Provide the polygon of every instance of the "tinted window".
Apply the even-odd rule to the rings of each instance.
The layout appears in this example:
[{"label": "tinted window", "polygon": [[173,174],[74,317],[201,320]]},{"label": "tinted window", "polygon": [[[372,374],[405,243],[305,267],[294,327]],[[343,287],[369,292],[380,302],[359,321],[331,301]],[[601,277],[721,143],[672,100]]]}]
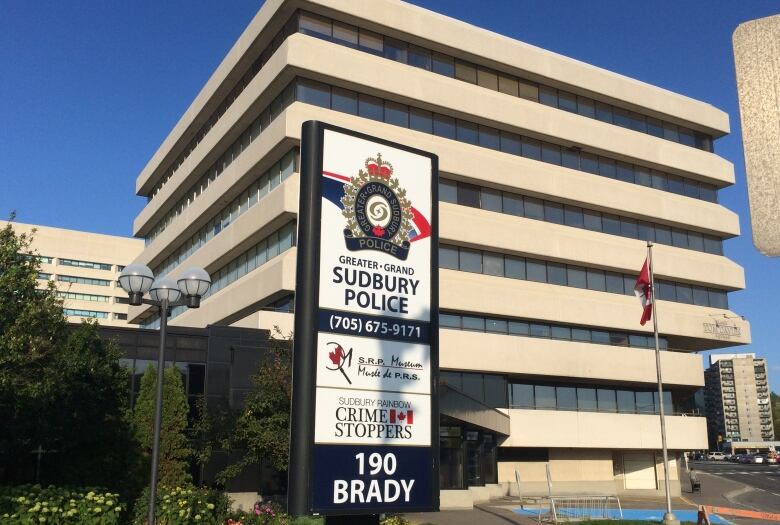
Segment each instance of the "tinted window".
[{"label": "tinted window", "polygon": [[477,125],[459,120],[457,122],[457,140],[471,144],[478,144],[478,129]]},{"label": "tinted window", "polygon": [[599,388],[597,391],[598,409],[600,411],[604,411],[613,412],[617,410],[617,406],[616,395],[615,390]]},{"label": "tinted window", "polygon": [[621,220],[621,235],[625,237],[634,238],[638,238],[638,229],[636,220],[623,218]]},{"label": "tinted window", "polygon": [[463,183],[458,183],[458,204],[466,206],[479,208],[480,204],[480,190],[479,186]]},{"label": "tinted window", "polygon": [[672,245],[672,237],[671,228],[665,226],[655,225],[655,236],[656,240],[659,244]]},{"label": "tinted window", "polygon": [[455,78],[468,82],[476,84],[477,80],[477,70],[475,65],[464,61],[456,60],[455,63]]},{"label": "tinted window", "polygon": [[488,148],[498,150],[499,148],[499,134],[498,130],[490,127],[484,126],[479,126],[479,145]]},{"label": "tinted window", "polygon": [[498,76],[496,72],[487,68],[479,67],[478,70],[478,78],[477,82],[479,86],[487,88],[493,90],[498,90]]},{"label": "tinted window", "polygon": [[596,118],[602,121],[612,123],[612,108],[608,105],[600,102],[596,102]]},{"label": "tinted window", "polygon": [[557,90],[546,86],[539,86],[539,102],[546,105],[553,107],[558,107],[558,103]]},{"label": "tinted window", "polygon": [[676,125],[668,123],[664,123],[663,128],[664,126],[664,139],[671,140],[675,142],[679,142],[679,137],[677,127]]},{"label": "tinted window", "polygon": [[591,269],[587,269],[587,279],[588,289],[593,290],[601,291],[605,291],[606,287],[605,272],[600,270]]},{"label": "tinted window", "polygon": [[567,283],[567,271],[565,265],[557,263],[547,262],[547,268],[548,282],[551,284],[561,285],[565,286]]},{"label": "tinted window", "polygon": [[[634,166],[633,168],[635,180],[636,183],[647,187],[652,187],[652,179],[651,174],[649,169],[642,167],[638,166]],[[619,176],[620,178],[620,171]]]},{"label": "tinted window", "polygon": [[410,128],[414,130],[426,133],[433,133],[433,122],[432,113],[428,111],[412,108],[410,110]]},{"label": "tinted window", "polygon": [[458,202],[457,197],[458,188],[457,183],[444,179],[440,179],[439,184],[439,200],[445,202],[456,203]]},{"label": "tinted window", "polygon": [[629,117],[630,112],[621,108],[613,108],[613,123],[621,127],[630,128],[631,126],[630,115]]},{"label": "tinted window", "polygon": [[539,87],[535,84],[521,79],[519,82],[519,96],[523,98],[535,101],[539,101]]},{"label": "tinted window", "polygon": [[704,251],[704,239],[702,234],[695,232],[688,232],[688,247],[693,250]]},{"label": "tinted window", "polygon": [[562,165],[568,168],[578,170],[580,169],[580,155],[578,151],[565,148],[562,148]]},{"label": "tinted window", "polygon": [[500,147],[501,151],[512,154],[517,155],[521,155],[521,136],[506,132],[501,132],[500,137]]},{"label": "tinted window", "polygon": [[439,317],[439,321],[440,327],[455,328],[461,328],[461,320],[460,316],[442,313]]},{"label": "tinted window", "polygon": [[518,81],[513,77],[500,73],[499,72],[498,83],[498,91],[514,96],[518,96]]},{"label": "tinted window", "polygon": [[483,273],[490,275],[499,276],[504,276],[504,259],[502,255],[500,255],[485,253],[483,256]]},{"label": "tinted window", "polygon": [[296,100],[322,107],[329,108],[330,106],[330,88],[326,85],[318,82],[305,79],[300,79],[297,84],[297,89]]},{"label": "tinted window", "polygon": [[614,160],[613,160],[602,157],[599,157],[599,174],[606,177],[611,178],[617,178],[616,165]]},{"label": "tinted window", "polygon": [[706,288],[694,286],[693,289],[693,304],[701,306],[708,306],[709,302],[708,296],[708,292]]},{"label": "tinted window", "polygon": [[593,388],[577,388],[578,410],[593,411],[597,410],[597,405],[596,390]]},{"label": "tinted window", "polygon": [[658,137],[663,137],[663,125],[661,121],[650,117],[646,118],[647,126],[647,132],[652,135]]},{"label": "tinted window", "polygon": [[558,91],[558,107],[563,110],[575,113],[577,112],[577,98],[574,94],[563,91]]},{"label": "tinted window", "polygon": [[508,256],[505,259],[505,273],[506,277],[525,280],[526,278],[525,259]]},{"label": "tinted window", "polygon": [[547,143],[543,143],[542,148],[542,161],[553,164],[560,165],[562,160],[561,157],[561,149],[558,145]]},{"label": "tinted window", "polygon": [[486,332],[503,333],[507,333],[507,321],[499,319],[486,319]]},{"label": "tinted window", "polygon": [[407,59],[407,46],[405,42],[396,40],[389,37],[384,37],[384,57],[399,62],[406,63]]},{"label": "tinted window", "polygon": [[624,280],[622,275],[616,273],[610,272],[606,272],[606,291],[612,293],[624,294]]},{"label": "tinted window", "polygon": [[388,101],[386,101],[384,109],[384,120],[386,123],[404,127],[409,127],[409,110],[407,106]]},{"label": "tinted window", "polygon": [[628,413],[634,413],[636,409],[634,395],[634,391],[618,390],[617,393],[617,406],[619,412]]},{"label": "tinted window", "polygon": [[545,386],[535,385],[535,406],[542,409],[547,408],[556,408],[556,402],[555,387],[549,386]]},{"label": "tinted window", "polygon": [[562,204],[554,203],[548,201],[544,201],[544,215],[545,221],[560,224],[564,224],[564,213]]},{"label": "tinted window", "polygon": [[609,332],[605,331],[591,330],[591,342],[598,344],[610,344],[610,336]]},{"label": "tinted window", "polygon": [[682,195],[684,194],[684,183],[682,178],[674,175],[668,175],[668,188],[670,192]]},{"label": "tinted window", "polygon": [[543,201],[539,199],[528,197],[524,197],[524,204],[525,216],[529,218],[540,220],[544,220],[544,208]]},{"label": "tinted window", "polygon": [[580,267],[572,266],[567,266],[567,280],[568,286],[580,288],[584,289],[587,288],[587,273],[585,269]]},{"label": "tinted window", "polygon": [[676,284],[677,301],[688,304],[693,304],[693,292],[691,286],[686,284]]},{"label": "tinted window", "polygon": [[456,271],[459,267],[459,257],[457,248],[441,245],[439,251],[439,266],[442,268],[455,269]]},{"label": "tinted window", "polygon": [[533,407],[534,405],[533,385],[521,384],[512,384],[512,402],[514,406],[521,407]]},{"label": "tinted window", "polygon": [[572,340],[576,341],[587,342],[591,342],[591,331],[587,329],[577,328],[572,328],[571,331]]},{"label": "tinted window", "polygon": [[318,15],[307,13],[302,13],[299,18],[299,30],[301,33],[313,36],[330,38],[331,34],[331,26],[330,19]]},{"label": "tinted window", "polygon": [[435,135],[447,138],[454,139],[456,138],[456,132],[455,119],[453,118],[438,114],[435,114],[433,120],[433,131]]},{"label": "tinted window", "polygon": [[429,50],[413,45],[409,45],[408,52],[407,61],[409,65],[427,70],[431,70],[431,53]]},{"label": "tinted window", "polygon": [[584,152],[580,152],[580,165],[582,170],[594,174],[599,174],[599,169],[598,158],[596,155]]},{"label": "tinted window", "polygon": [[563,410],[577,410],[577,403],[576,388],[572,387],[556,387],[557,397],[557,408]]},{"label": "tinted window", "polygon": [[672,229],[672,245],[676,247],[686,248],[688,247],[687,232],[684,230]]},{"label": "tinted window", "polygon": [[359,48],[364,51],[375,54],[381,55],[383,52],[383,37],[380,35],[367,30],[359,29]]},{"label": "tinted window", "polygon": [[635,179],[633,165],[621,162],[616,162],[616,177],[620,180],[625,182],[634,183]]},{"label": "tinted window", "polygon": [[382,99],[375,97],[362,94],[359,94],[358,105],[358,114],[362,117],[380,121],[383,121],[383,103]]},{"label": "tinted window", "polygon": [[482,255],[480,251],[463,248],[459,249],[460,255],[460,269],[463,271],[482,273]]},{"label": "tinted window", "polygon": [[527,259],[526,262],[526,268],[527,278],[529,281],[542,282],[546,282],[546,267],[545,262],[531,259]]},{"label": "tinted window", "polygon": [[519,335],[529,335],[529,323],[525,322],[520,322],[510,321],[508,324],[508,330],[510,334]]},{"label": "tinted window", "polygon": [[617,216],[605,213],[602,217],[603,232],[615,235],[620,235],[621,229],[620,218]]},{"label": "tinted window", "polygon": [[486,210],[498,212],[502,212],[502,193],[499,191],[486,188],[481,188],[481,208]]},{"label": "tinted window", "polygon": [[512,215],[523,216],[524,213],[523,208],[523,200],[521,196],[508,193],[503,193],[502,198],[503,208],[503,212]]},{"label": "tinted window", "polygon": [[525,137],[522,137],[522,156],[528,158],[536,160],[541,160],[541,142],[537,140]]},{"label": "tinted window", "polygon": [[636,403],[635,401],[636,408],[636,412],[641,413],[654,413],[655,411],[653,396],[653,392],[636,392],[635,395]]},{"label": "tinted window", "polygon": [[467,316],[462,316],[462,326],[464,330],[484,331],[485,327],[484,318],[479,317]]},{"label": "tinted window", "polygon": [[639,221],[638,224],[638,233],[637,238],[643,240],[651,241],[655,241],[655,229],[653,225],[645,222]]},{"label": "tinted window", "polygon": [[587,210],[583,210],[584,224],[584,228],[595,231],[602,231],[603,229],[601,213],[595,211]]},{"label": "tinted window", "polygon": [[357,27],[334,21],[333,24],[333,40],[338,43],[352,47],[358,46],[358,31]]},{"label": "tinted window", "polygon": [[439,74],[450,77],[454,77],[455,71],[454,59],[449,56],[434,52],[432,53],[432,71]]},{"label": "tinted window", "polygon": [[722,241],[717,238],[709,236],[704,236],[704,248],[707,253],[722,255]]},{"label": "tinted window", "polygon": [[569,327],[559,326],[551,326],[551,336],[553,339],[564,340],[571,340],[571,330]]},{"label": "tinted window", "polygon": [[564,221],[566,225],[580,228],[584,227],[584,221],[583,210],[580,208],[566,205],[564,211]]},{"label": "tinted window", "polygon": [[536,323],[530,323],[530,336],[534,337],[549,338],[550,336],[550,326],[548,325]]},{"label": "tinted window", "polygon": [[332,87],[332,109],[337,111],[355,115],[358,113],[358,98],[357,93],[337,87]]}]

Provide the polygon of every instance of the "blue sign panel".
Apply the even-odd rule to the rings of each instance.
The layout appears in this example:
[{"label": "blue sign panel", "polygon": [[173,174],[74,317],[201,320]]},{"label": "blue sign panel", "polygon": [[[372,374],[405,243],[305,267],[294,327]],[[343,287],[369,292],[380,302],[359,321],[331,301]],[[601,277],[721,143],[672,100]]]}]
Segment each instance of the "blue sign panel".
[{"label": "blue sign panel", "polygon": [[368,446],[316,445],[314,453],[314,476],[313,485],[314,507],[325,513],[344,514],[359,512],[381,513],[390,508],[409,511],[420,510],[430,510],[433,505],[431,488],[431,477],[434,471],[430,447]]}]

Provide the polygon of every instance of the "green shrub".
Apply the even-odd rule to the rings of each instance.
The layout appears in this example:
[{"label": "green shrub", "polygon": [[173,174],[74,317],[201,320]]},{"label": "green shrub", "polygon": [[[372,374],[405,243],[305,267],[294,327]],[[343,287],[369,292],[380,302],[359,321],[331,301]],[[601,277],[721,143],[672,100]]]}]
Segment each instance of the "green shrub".
[{"label": "green shrub", "polygon": [[403,516],[399,515],[387,515],[381,520],[380,525],[412,525],[408,519]]},{"label": "green shrub", "polygon": [[[156,525],[190,525],[203,524],[212,525],[225,523],[227,519],[229,506],[229,500],[226,494],[220,491],[190,487],[179,487],[173,488],[159,487],[157,492],[156,505]],[[145,525],[148,511],[149,492],[147,488],[141,497],[136,501],[134,511],[134,524],[139,525]]]},{"label": "green shrub", "polygon": [[323,525],[324,521],[322,517],[306,516],[301,516],[291,520],[291,525]]},{"label": "green shrub", "polygon": [[43,488],[37,484],[11,487],[0,487],[0,524],[17,525],[114,525],[120,523],[120,519],[125,510],[125,506],[120,500],[118,494],[99,489],[57,487],[51,486]]}]

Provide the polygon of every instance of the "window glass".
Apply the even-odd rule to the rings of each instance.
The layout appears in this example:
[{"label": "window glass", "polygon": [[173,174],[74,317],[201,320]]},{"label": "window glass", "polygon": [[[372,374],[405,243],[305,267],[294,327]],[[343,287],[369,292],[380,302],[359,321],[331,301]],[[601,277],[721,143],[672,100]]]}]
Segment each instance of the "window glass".
[{"label": "window glass", "polygon": [[475,185],[464,183],[458,183],[458,204],[471,207],[480,208],[480,187]]},{"label": "window glass", "polygon": [[[636,183],[648,187],[652,187],[652,178],[649,169],[643,167],[637,166],[633,166],[634,179]],[[620,170],[618,175],[620,179]],[[630,180],[627,181],[631,182]]]},{"label": "window glass", "polygon": [[567,266],[567,280],[568,286],[580,288],[584,289],[587,288],[587,273],[585,269],[580,267],[572,266]]},{"label": "window glass", "polygon": [[477,145],[479,138],[478,131],[478,125],[459,120],[457,122],[457,140],[471,144]]},{"label": "window glass", "polygon": [[499,142],[499,131],[494,128],[486,126],[479,126],[479,144],[480,146],[496,150],[499,150],[500,145]]},{"label": "window glass", "polygon": [[433,118],[433,131],[435,135],[446,138],[455,139],[456,137],[456,127],[454,118],[439,114],[435,114]]},{"label": "window glass", "polygon": [[563,205],[558,203],[554,203],[549,201],[544,201],[544,217],[545,221],[560,224],[564,224],[564,216]]},{"label": "window glass", "polygon": [[544,205],[542,200],[530,197],[526,197],[523,199],[524,203],[524,208],[525,216],[528,218],[540,220],[544,220]]},{"label": "window glass", "polygon": [[486,331],[496,333],[507,333],[507,321],[500,319],[496,319],[486,319]]},{"label": "window glass", "polygon": [[296,99],[302,102],[307,103],[326,108],[330,108],[330,89],[327,85],[314,81],[306,79],[299,79],[297,85],[297,90]]},{"label": "window glass", "polygon": [[712,153],[712,139],[707,135],[697,132],[695,132],[695,147]]},{"label": "window glass", "polygon": [[668,187],[668,178],[666,174],[655,170],[651,170],[652,186],[653,188],[662,190],[666,191]]},{"label": "window glass", "polygon": [[460,270],[465,271],[478,273],[482,273],[482,255],[481,251],[462,248],[458,249],[460,255],[459,260]]},{"label": "window glass", "polygon": [[704,235],[704,248],[707,253],[713,254],[722,255],[722,241],[715,237]]},{"label": "window glass", "polygon": [[483,273],[496,276],[504,276],[504,259],[502,255],[486,253],[483,256]]},{"label": "window glass", "polygon": [[577,207],[566,205],[564,209],[564,223],[569,226],[581,228],[585,227],[584,226],[584,221],[583,210]]},{"label": "window glass", "polygon": [[660,244],[668,245],[672,245],[672,235],[671,228],[665,226],[659,225],[655,225],[655,234],[656,242]]},{"label": "window glass", "polygon": [[431,112],[414,108],[410,108],[409,123],[409,127],[414,130],[426,133],[433,133],[433,118]]},{"label": "window glass", "polygon": [[567,282],[567,273],[566,266],[563,264],[548,262],[547,265],[547,270],[548,282],[551,284],[566,286]]},{"label": "window glass", "polygon": [[613,179],[617,177],[616,169],[616,165],[614,160],[605,158],[603,157],[599,157],[599,174],[604,177],[613,178]]},{"label": "window glass", "polygon": [[480,317],[470,316],[462,316],[462,326],[464,330],[484,331],[485,327],[484,322],[484,318]]},{"label": "window glass", "polygon": [[526,274],[525,259],[516,257],[506,256],[505,259],[505,273],[506,277],[511,278],[525,280],[526,278]]},{"label": "window glass", "polygon": [[674,284],[666,281],[660,280],[656,281],[658,296],[658,300],[663,300],[676,301],[676,288]]},{"label": "window glass", "polygon": [[688,197],[695,198],[699,198],[699,186],[698,182],[686,179],[684,182],[684,195]]},{"label": "window glass", "polygon": [[519,96],[526,99],[536,101],[538,102],[539,98],[539,88],[537,84],[519,79]]},{"label": "window glass", "polygon": [[588,289],[592,290],[601,291],[606,291],[606,285],[605,272],[601,270],[591,269],[587,269],[587,279]]},{"label": "window glass", "polygon": [[699,187],[700,199],[710,202],[717,202],[717,191],[715,186],[703,183],[700,183]]},{"label": "window glass", "polygon": [[571,330],[569,327],[552,325],[551,330],[551,338],[561,340],[571,340]]},{"label": "window glass", "polygon": [[553,88],[546,86],[539,86],[539,102],[545,105],[557,108],[558,106],[558,101],[557,90]]},{"label": "window glass", "polygon": [[555,387],[549,386],[536,385],[534,388],[535,392],[535,406],[539,409],[556,409],[556,404]]},{"label": "window glass", "polygon": [[720,290],[710,289],[708,290],[709,300],[709,305],[714,308],[728,309],[728,303],[727,292]]},{"label": "window glass", "polygon": [[507,383],[505,377],[494,375],[484,375],[485,402],[488,406],[496,408],[505,407],[507,406]]},{"label": "window glass", "polygon": [[536,160],[541,160],[541,143],[539,140],[533,139],[526,137],[522,137],[522,156],[528,158]]},{"label": "window glass", "polygon": [[594,231],[603,231],[603,227],[601,213],[596,211],[588,210],[583,210],[584,224],[584,228]]},{"label": "window glass", "polygon": [[550,325],[543,324],[539,323],[530,323],[530,327],[529,331],[531,337],[550,338]]},{"label": "window glass", "polygon": [[608,412],[615,412],[617,409],[616,393],[615,390],[602,388],[597,389],[598,410]]},{"label": "window glass", "polygon": [[431,70],[431,52],[424,48],[413,45],[410,45],[408,49],[408,55],[407,60],[409,65],[427,70]]},{"label": "window glass", "polygon": [[577,410],[577,403],[576,388],[572,387],[563,387],[560,386],[556,387],[557,399],[557,408],[560,410]]},{"label": "window glass", "polygon": [[578,408],[579,410],[588,411],[597,411],[597,405],[596,388],[577,387]]},{"label": "window glass", "polygon": [[500,212],[502,211],[502,195],[500,191],[487,188],[481,188],[481,208],[485,210]]},{"label": "window glass", "polygon": [[616,162],[616,177],[617,179],[625,182],[634,183],[635,179],[634,167],[630,164],[622,162]]},{"label": "window glass", "polygon": [[477,82],[479,86],[487,88],[496,91],[498,90],[498,74],[493,70],[487,68],[479,67],[478,70],[478,80]]},{"label": "window glass", "polygon": [[363,29],[359,29],[359,48],[364,51],[379,55],[383,55],[383,36]]},{"label": "window glass", "polygon": [[616,273],[610,272],[606,272],[606,291],[612,293],[624,294],[624,280],[622,275]]},{"label": "window glass", "polygon": [[577,110],[579,114],[591,118],[595,118],[595,102],[591,99],[585,97],[577,96]]},{"label": "window glass", "polygon": [[299,19],[299,31],[304,34],[312,36],[330,38],[331,36],[331,24],[330,19],[310,13],[301,13]]},{"label": "window glass", "polygon": [[351,115],[357,115],[357,93],[334,86],[332,94],[332,108],[343,113],[348,113]]},{"label": "window glass", "polygon": [[357,46],[358,42],[358,31],[357,27],[348,25],[334,20],[332,29],[333,33],[333,39],[334,41],[343,45],[353,46]]},{"label": "window glass", "polygon": [[483,378],[482,374],[464,373],[462,374],[463,392],[469,396],[480,401],[484,401],[484,393]]},{"label": "window glass", "polygon": [[500,137],[500,148],[502,152],[509,153],[515,155],[521,155],[521,140],[520,136],[512,133],[506,132],[501,132]]},{"label": "window glass", "polygon": [[602,217],[603,232],[615,235],[620,235],[621,229],[620,218],[615,215],[604,213]]},{"label": "window glass", "polygon": [[442,268],[455,269],[456,271],[459,267],[459,258],[458,249],[454,247],[444,245],[440,245],[439,252],[439,266]]},{"label": "window glass", "polygon": [[579,151],[574,150],[566,148],[562,148],[562,165],[568,168],[578,170],[580,169],[580,156]]},{"label": "window glass", "polygon": [[634,395],[634,391],[624,390],[617,390],[617,408],[619,412],[624,413],[633,413],[636,411],[636,407]]},{"label": "window glass", "polygon": [[687,231],[674,228],[672,230],[672,245],[676,247],[688,248]]},{"label": "window glass", "polygon": [[606,331],[591,330],[591,342],[598,344],[611,344],[610,337],[610,333]]},{"label": "window glass", "polygon": [[498,91],[514,96],[518,96],[518,82],[516,78],[504,74],[499,72],[498,81]]},{"label": "window glass", "polygon": [[654,225],[639,220],[638,224],[637,239],[655,242],[655,230]]},{"label": "window glass", "polygon": [[645,133],[647,130],[646,118],[642,115],[637,113],[631,112],[630,115],[630,126],[633,130]]},{"label": "window glass", "polygon": [[525,322],[509,321],[508,326],[508,330],[510,334],[517,335],[529,335],[529,323]]},{"label": "window glass", "polygon": [[647,125],[647,132],[654,136],[663,138],[663,123],[659,120],[651,117],[647,117],[646,121]]},{"label": "window glass", "polygon": [[523,197],[509,193],[503,193],[502,200],[503,212],[509,214],[519,216],[524,216],[523,203]]},{"label": "window glass", "polygon": [[546,143],[546,142],[542,144],[542,161],[553,164],[560,165],[562,161],[561,154],[561,150],[560,146],[554,144]]},{"label": "window glass", "polygon": [[591,335],[590,330],[581,328],[571,328],[571,337],[573,341],[587,342],[591,342]]},{"label": "window glass", "polygon": [[408,106],[389,101],[385,101],[384,106],[384,121],[389,124],[400,126],[407,128],[409,127],[409,111]]},{"label": "window glass", "polygon": [[621,218],[621,235],[625,237],[632,238],[638,238],[638,230],[637,221],[633,219]]},{"label": "window glass", "polygon": [[692,147],[695,147],[695,140],[693,132],[687,128],[679,127],[678,129],[679,141],[681,144]]},{"label": "window glass", "polygon": [[379,121],[383,121],[383,101],[379,98],[363,94],[359,94],[358,103],[358,112],[359,116]]},{"label": "window glass", "polygon": [[604,122],[612,123],[613,118],[612,113],[612,108],[608,105],[601,102],[596,102],[596,118]]},{"label": "window glass", "polygon": [[439,200],[443,202],[458,203],[458,186],[456,182],[444,179],[439,179]]},{"label": "window glass", "polygon": [[531,259],[526,259],[526,268],[527,280],[531,281],[540,282],[546,282],[546,264],[542,261]]},{"label": "window glass", "polygon": [[637,334],[629,334],[629,346],[639,348],[648,348],[648,337],[643,335]]},{"label": "window glass", "polygon": [[679,136],[677,126],[673,124],[667,123],[663,123],[664,131],[664,138],[675,142],[679,142]]},{"label": "window glass", "polygon": [[449,77],[455,77],[455,66],[453,57],[439,53],[433,51],[432,56],[432,71],[439,74]]},{"label": "window glass", "polygon": [[699,251],[704,251],[704,239],[702,234],[695,232],[690,231],[688,234],[688,248]]},{"label": "window glass", "polygon": [[560,109],[574,113],[577,113],[577,98],[574,94],[563,91],[558,91],[558,106]]},{"label": "window glass", "polygon": [[446,384],[458,390],[462,390],[462,373],[458,372],[440,371],[440,379]]},{"label": "window glass", "polygon": [[697,286],[693,286],[693,304],[700,306],[708,306],[709,303],[708,292],[706,288]]},{"label": "window glass", "polygon": [[653,396],[653,392],[635,392],[635,398],[636,412],[641,413],[655,413],[655,408]]},{"label": "window glass", "polygon": [[620,332],[610,332],[610,344],[614,346],[628,346],[628,335],[624,333]]},{"label": "window glass", "polygon": [[534,389],[533,385],[523,384],[512,384],[512,406],[529,408],[534,406]]},{"label": "window glass", "polygon": [[626,128],[631,128],[630,111],[620,108],[613,108],[613,124]]},{"label": "window glass", "polygon": [[475,64],[455,59],[455,77],[457,79],[475,84],[477,83],[477,70]]},{"label": "window glass", "polygon": [[455,328],[461,328],[461,317],[457,315],[446,314],[444,313],[440,313],[439,320],[440,327]]},{"label": "window glass", "polygon": [[677,303],[678,302],[689,304],[693,304],[693,294],[691,286],[686,284],[676,284]]},{"label": "window glass", "polygon": [[580,164],[581,170],[590,173],[595,174],[599,174],[599,166],[598,157],[593,154],[585,152],[580,152]]}]

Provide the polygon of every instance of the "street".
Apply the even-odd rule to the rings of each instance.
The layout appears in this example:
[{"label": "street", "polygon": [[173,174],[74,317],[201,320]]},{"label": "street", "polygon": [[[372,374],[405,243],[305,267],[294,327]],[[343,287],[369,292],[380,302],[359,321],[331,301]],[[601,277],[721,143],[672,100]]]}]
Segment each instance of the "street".
[{"label": "street", "polygon": [[[780,465],[754,464],[742,464],[723,461],[708,461],[704,462],[691,462],[690,466],[700,472],[712,474],[725,479],[745,485],[744,489],[732,491],[726,495],[727,498],[753,509],[768,512],[780,513]],[[707,484],[707,476],[702,476],[702,484]]]}]

